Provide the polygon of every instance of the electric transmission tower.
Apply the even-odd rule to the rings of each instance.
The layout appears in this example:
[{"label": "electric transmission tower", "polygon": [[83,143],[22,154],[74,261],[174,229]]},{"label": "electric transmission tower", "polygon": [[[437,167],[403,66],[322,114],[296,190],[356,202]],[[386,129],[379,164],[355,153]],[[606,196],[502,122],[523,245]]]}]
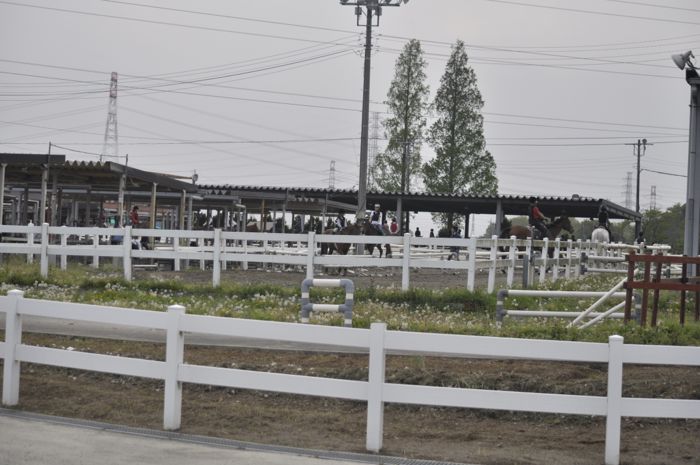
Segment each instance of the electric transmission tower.
[{"label": "electric transmission tower", "polygon": [[335,188],[335,176],[336,172],[335,167],[335,161],[331,161],[330,164],[329,177],[328,182],[330,190]]},{"label": "electric transmission tower", "polygon": [[624,196],[624,204],[625,208],[632,209],[632,172],[627,172],[626,176]]},{"label": "electric transmission tower", "polygon": [[117,81],[118,75],[116,71],[111,73],[108,114],[105,130],[103,147],[99,161],[102,162],[104,157],[109,157],[118,158],[118,139],[117,116]]}]

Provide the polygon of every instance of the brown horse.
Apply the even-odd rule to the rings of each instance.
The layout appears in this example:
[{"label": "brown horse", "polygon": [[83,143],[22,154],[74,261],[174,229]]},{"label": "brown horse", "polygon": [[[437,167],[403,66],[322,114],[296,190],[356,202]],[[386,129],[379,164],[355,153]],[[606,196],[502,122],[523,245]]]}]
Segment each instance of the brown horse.
[{"label": "brown horse", "polygon": [[[563,216],[556,218],[551,224],[547,225],[548,233],[548,239],[553,240],[558,237],[562,230],[566,230],[573,235],[573,228],[568,216]],[[500,237],[503,238],[507,238],[514,236],[518,239],[528,239],[533,235],[529,227],[517,225],[513,225],[509,228],[507,228],[502,231]],[[536,236],[535,239],[539,239]]]},{"label": "brown horse", "polygon": [[[573,228],[569,219],[568,216],[563,215],[555,219],[551,224],[547,225],[547,236],[549,240],[553,240],[558,237],[562,230],[566,230],[573,235]],[[517,239],[530,239],[533,233],[529,227],[517,225],[512,225],[511,227],[503,230],[500,235],[501,238],[509,238],[514,235]],[[548,254],[551,258],[553,254],[553,247],[548,247]],[[535,239],[539,239],[537,236]]]}]

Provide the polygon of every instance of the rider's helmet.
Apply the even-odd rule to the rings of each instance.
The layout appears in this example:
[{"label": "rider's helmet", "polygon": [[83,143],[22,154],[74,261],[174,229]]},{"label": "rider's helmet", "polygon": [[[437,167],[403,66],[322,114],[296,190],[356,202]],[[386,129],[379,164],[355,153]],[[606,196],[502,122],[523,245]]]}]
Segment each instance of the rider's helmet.
[{"label": "rider's helmet", "polygon": [[534,203],[538,200],[533,196],[529,198],[529,202],[532,203]]},{"label": "rider's helmet", "polygon": [[607,207],[604,205],[601,206],[601,211],[605,212],[606,210],[607,212]]}]

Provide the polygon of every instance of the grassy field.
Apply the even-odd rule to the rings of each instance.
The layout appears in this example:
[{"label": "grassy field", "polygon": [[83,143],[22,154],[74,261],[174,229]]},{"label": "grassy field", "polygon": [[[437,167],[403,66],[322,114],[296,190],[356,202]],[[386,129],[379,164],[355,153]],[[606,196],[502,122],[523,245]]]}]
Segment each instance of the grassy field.
[{"label": "grassy field", "polygon": [[[634,323],[625,324],[619,320],[609,320],[584,330],[567,327],[568,321],[549,319],[506,319],[502,326],[495,322],[495,296],[463,289],[412,289],[408,291],[373,286],[356,290],[352,326],[366,328],[374,321],[386,322],[390,329],[424,332],[603,342],[612,334],[623,335],[627,343],[678,345],[700,345],[700,324],[689,317],[684,327],[679,324],[679,293],[662,292],[660,303],[660,322],[657,328],[642,327]],[[187,271],[171,279],[136,279],[127,283],[117,270],[104,269],[98,270],[76,265],[65,271],[52,269],[47,279],[40,278],[38,266],[15,262],[6,262],[0,270],[0,294],[16,288],[25,290],[25,297],[162,311],[170,305],[177,304],[185,306],[188,313],[196,314],[287,322],[299,322],[300,292],[299,287],[264,284],[224,284],[216,289],[206,284],[188,282]],[[595,299],[547,299],[518,297],[507,299],[506,308],[582,311]],[[541,289],[604,291],[611,288],[619,278],[593,275],[582,279],[552,283]],[[340,303],[344,298],[343,289],[312,288],[312,301],[322,303]],[[342,325],[342,315],[321,312],[312,316],[315,324]]]}]

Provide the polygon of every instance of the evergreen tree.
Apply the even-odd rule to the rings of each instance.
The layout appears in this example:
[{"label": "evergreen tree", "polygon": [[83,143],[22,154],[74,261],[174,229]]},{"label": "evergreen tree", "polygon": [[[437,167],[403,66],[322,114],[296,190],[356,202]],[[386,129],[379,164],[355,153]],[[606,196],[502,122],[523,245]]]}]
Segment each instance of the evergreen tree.
[{"label": "evergreen tree", "polygon": [[374,182],[379,189],[387,191],[409,191],[411,187],[416,185],[420,175],[421,161],[420,146],[424,129],[426,125],[425,113],[428,106],[428,97],[429,89],[426,83],[425,69],[427,65],[419,41],[414,39],[406,44],[395,65],[395,73],[385,101],[391,116],[383,122],[388,142],[386,149],[383,153],[377,155],[372,170]]},{"label": "evergreen tree", "polygon": [[[459,39],[454,45],[433,104],[437,119],[428,130],[428,141],[437,153],[434,159],[424,164],[423,169],[425,187],[428,192],[435,193],[470,195],[497,195],[496,165],[492,156],[485,148],[481,110],[484,104],[477,86],[476,74],[469,66],[464,43]],[[461,226],[461,219],[456,219],[453,213],[446,214],[434,214],[434,220],[450,229],[456,224]]]}]

